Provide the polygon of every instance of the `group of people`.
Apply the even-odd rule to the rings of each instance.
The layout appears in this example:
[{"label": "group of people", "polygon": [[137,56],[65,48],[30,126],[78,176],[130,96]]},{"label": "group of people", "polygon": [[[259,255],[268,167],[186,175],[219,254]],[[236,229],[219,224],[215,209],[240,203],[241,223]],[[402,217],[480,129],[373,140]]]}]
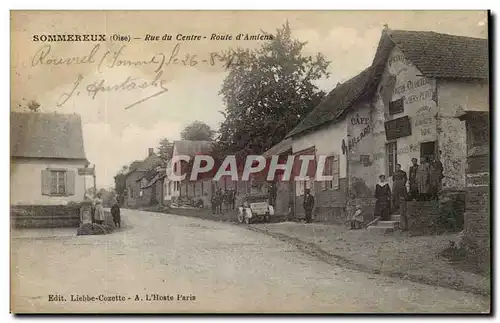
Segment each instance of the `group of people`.
[{"label": "group of people", "polygon": [[[105,218],[102,194],[98,192],[92,202],[92,223],[98,224],[103,226],[105,222]],[[114,197],[112,201],[111,212],[112,216],[115,227],[121,227],[121,219],[119,201]]]},{"label": "group of people", "polygon": [[[376,200],[375,211],[375,217],[379,217],[382,220],[389,220],[392,211],[398,210],[400,206],[400,198],[412,200],[430,200],[437,199],[443,177],[443,165],[437,157],[431,160],[427,157],[422,157],[419,166],[417,158],[412,158],[412,165],[409,169],[409,178],[404,170],[402,170],[400,164],[396,164],[396,169],[392,176],[393,182],[392,191],[384,175],[379,176],[380,181],[375,185],[375,196]],[[409,185],[409,193],[407,190],[407,181]]]},{"label": "group of people", "polygon": [[234,210],[236,202],[236,190],[228,190],[222,191],[222,189],[218,189],[211,197],[211,205],[213,214],[222,214],[224,210],[223,207],[224,203],[226,206],[226,210]]}]

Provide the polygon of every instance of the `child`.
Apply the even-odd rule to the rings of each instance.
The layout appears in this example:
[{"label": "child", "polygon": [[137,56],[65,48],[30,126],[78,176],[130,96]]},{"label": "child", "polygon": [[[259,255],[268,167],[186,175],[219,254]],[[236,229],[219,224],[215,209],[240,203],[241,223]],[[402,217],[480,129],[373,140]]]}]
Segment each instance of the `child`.
[{"label": "child", "polygon": [[363,211],[361,205],[356,205],[354,214],[352,215],[351,220],[351,230],[354,229],[360,229],[362,228],[363,220]]},{"label": "child", "polygon": [[113,201],[113,205],[111,208],[111,212],[113,220],[115,227],[121,227],[121,223],[120,208],[117,200],[115,200]]}]

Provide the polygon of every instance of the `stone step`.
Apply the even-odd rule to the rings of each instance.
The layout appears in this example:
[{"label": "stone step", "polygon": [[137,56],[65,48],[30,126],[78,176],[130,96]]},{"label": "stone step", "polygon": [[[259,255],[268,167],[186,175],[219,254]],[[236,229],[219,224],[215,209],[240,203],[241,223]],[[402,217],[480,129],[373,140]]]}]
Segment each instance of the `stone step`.
[{"label": "stone step", "polygon": [[366,229],[374,232],[383,234],[388,233],[394,232],[395,230],[394,228],[382,226],[374,225],[376,226],[371,226]]}]

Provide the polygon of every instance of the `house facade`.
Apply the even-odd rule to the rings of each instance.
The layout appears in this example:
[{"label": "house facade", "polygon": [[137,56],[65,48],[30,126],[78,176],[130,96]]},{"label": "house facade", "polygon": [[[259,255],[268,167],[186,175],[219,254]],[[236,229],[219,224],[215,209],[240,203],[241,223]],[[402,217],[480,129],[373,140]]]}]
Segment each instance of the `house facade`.
[{"label": "house facade", "polygon": [[86,186],[85,177],[79,174],[78,170],[87,167],[89,163],[85,154],[81,118],[77,115],[68,115],[49,113],[22,113],[12,112],[11,120],[11,204],[19,206],[66,205],[71,202],[81,202],[84,198]]},{"label": "house facade", "polygon": [[461,107],[474,107],[481,110],[489,110],[487,40],[440,34],[431,32],[393,31],[386,29],[382,34],[372,65],[351,80],[337,86],[288,136],[292,138],[293,154],[327,155],[327,172],[335,179],[331,182],[295,182],[295,212],[301,218],[304,188],[311,188],[312,194],[316,196],[316,219],[320,221],[344,222],[349,200],[364,199],[363,203],[373,204],[374,187],[380,174],[385,174],[392,187],[391,176],[398,163],[407,173],[413,158],[439,158],[443,165],[443,190],[465,190],[467,157],[466,124],[455,115]]},{"label": "house facade", "polygon": [[159,185],[155,183],[150,185],[151,180],[156,176],[155,171],[157,167],[161,166],[162,162],[161,158],[155,154],[153,148],[149,148],[147,157],[134,169],[127,174],[125,179],[126,185],[126,194],[124,203],[126,207],[140,207],[154,205],[158,204],[161,199],[161,189],[156,189]]},{"label": "house facade", "polygon": [[[210,207],[210,200],[213,193],[218,188],[216,183],[210,178],[203,177],[205,178],[194,181],[191,182],[188,175],[184,180],[171,180],[168,173],[163,182],[163,199],[166,205],[177,202],[180,199],[201,199],[206,207]],[[189,156],[193,158],[198,154],[209,154],[212,149],[212,141],[207,141],[178,140],[173,142],[173,152],[172,156]],[[172,160],[168,161],[166,172],[176,171],[181,169],[181,162],[179,161],[174,165],[172,165]]]},{"label": "house facade", "polygon": [[316,181],[314,175],[307,181],[295,180],[294,191],[294,213],[296,217],[302,218],[305,214],[302,204],[306,187],[311,190],[311,194],[315,196],[315,221],[334,222],[344,222],[346,215],[346,204],[348,199],[349,189],[348,175],[349,171],[347,145],[357,141],[356,136],[348,137],[348,133],[353,133],[353,126],[350,122],[350,111],[369,109],[371,92],[369,87],[371,74],[371,69],[367,68],[355,77],[342,84],[338,84],[314,110],[295,128],[286,136],[292,139],[292,152],[296,159],[301,155],[315,155],[317,160],[319,156],[325,156],[325,162],[323,175],[332,176],[332,181]]}]

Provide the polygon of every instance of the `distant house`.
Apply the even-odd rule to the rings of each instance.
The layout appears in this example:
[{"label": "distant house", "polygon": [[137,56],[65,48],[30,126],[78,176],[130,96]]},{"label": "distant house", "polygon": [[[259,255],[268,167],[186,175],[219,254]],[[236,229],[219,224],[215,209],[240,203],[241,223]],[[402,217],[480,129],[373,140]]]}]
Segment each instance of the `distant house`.
[{"label": "distant house", "polygon": [[[187,175],[183,181],[173,181],[166,177],[164,181],[164,200],[167,204],[180,197],[193,198],[198,198],[203,200],[206,206],[208,205],[211,196],[217,185],[210,179],[204,178],[206,179],[195,181],[190,181]],[[173,148],[173,152],[172,156],[178,156],[183,155],[193,157],[198,154],[209,154],[212,150],[212,141],[206,141],[180,140],[178,141],[174,141]],[[180,169],[181,162],[179,162],[172,167],[171,160],[170,160],[167,166],[167,171],[174,169]]]},{"label": "distant house", "polygon": [[138,207],[158,204],[161,199],[161,189],[157,190],[156,182],[152,186],[151,181],[155,178],[156,174],[155,170],[161,166],[162,162],[161,158],[155,154],[153,148],[148,148],[148,156],[136,167],[127,173],[125,179],[127,192],[124,203],[126,207]]},{"label": "distant house", "polygon": [[70,202],[79,202],[83,200],[85,192],[85,177],[78,175],[78,169],[87,167],[89,163],[85,154],[81,118],[77,115],[69,115],[50,113],[26,113],[12,112],[11,117],[11,204],[20,206],[41,205],[64,205]]}]

